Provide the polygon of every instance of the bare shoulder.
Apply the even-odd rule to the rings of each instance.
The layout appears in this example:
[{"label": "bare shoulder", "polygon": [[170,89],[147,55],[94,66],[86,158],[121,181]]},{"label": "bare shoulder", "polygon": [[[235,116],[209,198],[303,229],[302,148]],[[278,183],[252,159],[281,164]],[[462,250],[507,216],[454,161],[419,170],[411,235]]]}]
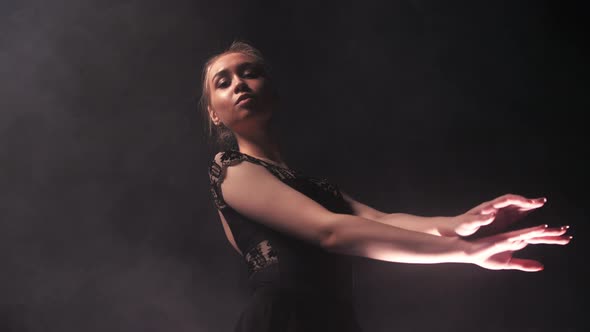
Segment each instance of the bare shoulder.
[{"label": "bare shoulder", "polygon": [[254,221],[276,230],[312,243],[318,245],[322,245],[325,236],[329,234],[335,214],[325,208],[320,204],[286,184],[274,175],[265,167],[254,162],[228,163],[224,180],[221,186],[226,203],[239,213]]}]

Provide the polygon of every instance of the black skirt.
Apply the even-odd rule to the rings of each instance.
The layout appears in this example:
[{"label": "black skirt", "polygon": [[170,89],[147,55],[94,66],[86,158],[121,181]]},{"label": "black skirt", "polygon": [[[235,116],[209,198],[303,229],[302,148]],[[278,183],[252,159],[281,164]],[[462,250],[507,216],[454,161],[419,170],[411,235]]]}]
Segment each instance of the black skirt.
[{"label": "black skirt", "polygon": [[251,299],[242,312],[234,328],[234,332],[347,332],[363,332],[356,319],[355,311],[351,302],[339,299],[333,296],[303,291],[281,289],[273,286],[259,288],[255,290]]}]

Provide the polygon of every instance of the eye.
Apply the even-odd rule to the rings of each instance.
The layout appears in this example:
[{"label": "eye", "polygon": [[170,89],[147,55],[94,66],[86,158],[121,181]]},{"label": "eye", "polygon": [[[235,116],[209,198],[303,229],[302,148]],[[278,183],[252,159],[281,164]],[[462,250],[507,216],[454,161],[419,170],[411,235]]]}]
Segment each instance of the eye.
[{"label": "eye", "polygon": [[243,76],[247,78],[256,78],[262,76],[263,76],[263,72],[262,68],[258,65],[254,64],[249,64],[249,65],[245,67],[242,73]]},{"label": "eye", "polygon": [[258,72],[257,71],[253,69],[249,69],[244,72],[244,77],[250,78],[254,78],[259,76]]},{"label": "eye", "polygon": [[227,87],[229,83],[228,82],[227,80],[219,80],[217,83],[217,88],[223,88]]}]

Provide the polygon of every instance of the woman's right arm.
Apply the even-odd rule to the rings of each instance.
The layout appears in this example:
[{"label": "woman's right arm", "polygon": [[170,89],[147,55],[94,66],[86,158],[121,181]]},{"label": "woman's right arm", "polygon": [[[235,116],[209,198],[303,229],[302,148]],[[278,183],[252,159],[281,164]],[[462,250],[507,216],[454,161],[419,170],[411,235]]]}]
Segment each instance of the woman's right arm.
[{"label": "woman's right arm", "polygon": [[570,243],[571,237],[563,235],[568,231],[566,227],[556,228],[548,228],[546,224],[499,234],[474,241],[466,241],[459,237],[442,237],[419,232],[415,232],[384,224],[348,215],[340,215],[336,220],[331,234],[332,238],[325,240],[325,248],[333,252],[370,258],[384,261],[408,263],[468,263],[475,264],[487,269],[513,269],[532,272],[543,270],[543,265],[537,261],[512,257],[512,253],[522,249],[529,244],[551,244],[564,245]]},{"label": "woman's right arm", "polygon": [[[245,216],[278,231],[311,243],[332,252],[393,262],[414,263],[472,263],[480,265],[483,255],[495,253],[490,248],[507,250],[515,248],[512,242],[520,242],[520,238],[516,240],[493,238],[478,242],[468,242],[456,237],[442,237],[403,229],[353,215],[333,213],[305,195],[285,184],[260,165],[243,161],[235,165],[227,167],[225,176],[220,186],[225,202],[235,210]],[[539,237],[538,229],[530,232]]]}]

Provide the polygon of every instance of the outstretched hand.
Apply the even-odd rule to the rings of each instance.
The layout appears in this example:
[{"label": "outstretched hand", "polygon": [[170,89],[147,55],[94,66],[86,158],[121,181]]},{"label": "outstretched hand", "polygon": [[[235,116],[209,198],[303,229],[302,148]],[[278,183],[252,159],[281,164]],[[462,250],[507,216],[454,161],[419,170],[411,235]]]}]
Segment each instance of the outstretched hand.
[{"label": "outstretched hand", "polygon": [[487,269],[497,270],[506,269],[534,272],[543,270],[543,266],[539,261],[512,257],[514,252],[523,249],[529,244],[550,244],[565,245],[569,243],[572,237],[563,235],[567,232],[568,226],[564,226],[559,228],[550,228],[546,225],[542,225],[504,233],[476,240],[472,244],[472,250],[468,253],[473,263]]},{"label": "outstretched hand", "polygon": [[477,232],[478,237],[499,233],[507,228],[515,222],[521,219],[532,211],[543,206],[547,198],[527,198],[519,195],[507,194],[485,202],[454,218],[452,222],[447,225],[447,229],[442,231],[443,235],[448,236],[460,236],[464,237],[473,235]]}]

